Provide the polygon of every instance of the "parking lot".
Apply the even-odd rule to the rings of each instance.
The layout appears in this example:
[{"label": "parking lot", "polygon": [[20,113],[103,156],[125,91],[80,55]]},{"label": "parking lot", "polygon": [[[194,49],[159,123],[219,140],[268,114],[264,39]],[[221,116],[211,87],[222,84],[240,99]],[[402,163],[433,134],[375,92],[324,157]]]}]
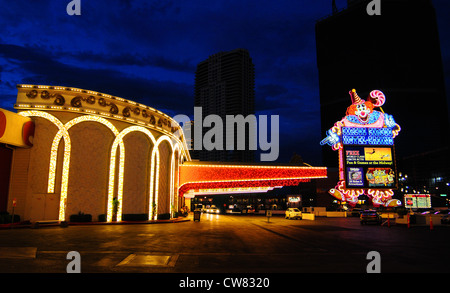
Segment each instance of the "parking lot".
[{"label": "parking lot", "polygon": [[80,254],[81,273],[291,273],[365,273],[369,264],[368,253],[374,250],[380,254],[381,273],[413,273],[450,272],[448,264],[450,260],[448,245],[450,238],[450,229],[448,225],[436,226],[431,230],[427,225],[408,227],[404,225],[360,225],[358,217],[340,218],[316,217],[315,221],[305,220],[289,220],[279,215],[268,218],[262,215],[220,215],[203,213],[199,221],[193,221],[192,213],[186,222],[157,224],[107,225],[78,225],[65,228],[53,227],[34,229],[0,229],[0,273],[65,273],[69,262],[67,253],[74,250]]}]

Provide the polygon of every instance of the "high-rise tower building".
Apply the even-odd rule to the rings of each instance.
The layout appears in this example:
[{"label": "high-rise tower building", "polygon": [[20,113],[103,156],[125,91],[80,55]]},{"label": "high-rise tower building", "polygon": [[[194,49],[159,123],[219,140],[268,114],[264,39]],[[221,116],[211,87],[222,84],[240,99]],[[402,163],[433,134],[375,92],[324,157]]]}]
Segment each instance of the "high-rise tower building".
[{"label": "high-rise tower building", "polygon": [[[244,49],[237,49],[232,51],[218,53],[211,56],[206,60],[199,63],[197,67],[195,79],[195,107],[202,107],[202,115],[203,119],[207,116],[213,114],[217,115],[222,118],[224,130],[223,135],[223,150],[211,150],[193,151],[191,155],[203,161],[223,161],[250,162],[254,161],[254,155],[255,151],[249,149],[249,140],[254,138],[249,133],[248,128],[245,136],[246,142],[246,146],[245,150],[238,150],[236,145],[237,141],[236,135],[238,131],[234,131],[234,146],[233,150],[226,150],[225,144],[227,139],[225,129],[226,115],[241,115],[246,116],[254,113],[255,86],[254,77],[254,67],[252,60],[248,51]],[[209,128],[203,127],[202,138]]]},{"label": "high-rise tower building", "polygon": [[[396,140],[396,152],[400,170],[408,173],[409,177],[423,178],[446,177],[441,175],[449,172],[449,141],[449,120],[439,37],[435,12],[431,0],[381,0],[381,15],[369,15],[367,11],[369,0],[348,0],[348,7],[343,10],[334,10],[332,15],[317,22],[316,29],[317,60],[319,76],[321,114],[321,126],[323,134],[345,115],[346,108],[351,104],[348,91],[355,88],[361,98],[365,98],[371,90],[379,89],[387,96],[383,110],[393,116],[402,129]],[[328,148],[323,148],[323,163],[327,166],[338,166],[337,154]]]}]

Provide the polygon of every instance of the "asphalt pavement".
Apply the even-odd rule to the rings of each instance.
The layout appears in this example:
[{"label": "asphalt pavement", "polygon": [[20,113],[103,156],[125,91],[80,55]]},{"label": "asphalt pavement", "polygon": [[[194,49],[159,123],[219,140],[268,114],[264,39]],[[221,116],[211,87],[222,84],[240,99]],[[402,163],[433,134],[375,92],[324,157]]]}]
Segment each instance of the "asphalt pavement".
[{"label": "asphalt pavement", "polygon": [[193,221],[192,215],[182,222],[126,225],[70,225],[64,228],[58,226],[33,229],[0,229],[0,273],[65,273],[71,271],[85,273],[142,273],[209,274],[213,273],[228,274],[293,274],[316,273],[366,273],[371,271],[385,273],[450,273],[449,260],[450,226],[421,226],[391,225],[391,227],[375,225],[360,225],[358,218],[324,218],[318,217],[314,220],[288,220],[281,216],[221,215],[202,214],[200,221]]}]

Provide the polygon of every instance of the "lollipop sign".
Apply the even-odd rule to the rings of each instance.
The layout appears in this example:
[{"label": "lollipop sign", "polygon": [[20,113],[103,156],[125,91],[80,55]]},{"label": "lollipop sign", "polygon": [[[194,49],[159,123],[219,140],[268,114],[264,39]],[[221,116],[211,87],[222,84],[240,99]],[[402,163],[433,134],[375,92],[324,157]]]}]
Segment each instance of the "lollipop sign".
[{"label": "lollipop sign", "polygon": [[[397,180],[394,145],[394,138],[398,135],[400,128],[391,115],[384,113],[381,107],[385,102],[385,96],[380,90],[375,90],[370,93],[366,101],[360,98],[354,89],[350,93],[352,104],[347,109],[346,116],[327,131],[327,137],[321,141],[321,145],[327,144],[339,152],[339,181],[335,188],[330,189],[329,193],[341,201],[346,202],[352,206],[356,205],[359,195],[366,194],[371,198],[374,206],[397,206],[401,204],[398,200],[392,199],[393,189],[397,189]],[[381,111],[374,110],[379,107]]]}]

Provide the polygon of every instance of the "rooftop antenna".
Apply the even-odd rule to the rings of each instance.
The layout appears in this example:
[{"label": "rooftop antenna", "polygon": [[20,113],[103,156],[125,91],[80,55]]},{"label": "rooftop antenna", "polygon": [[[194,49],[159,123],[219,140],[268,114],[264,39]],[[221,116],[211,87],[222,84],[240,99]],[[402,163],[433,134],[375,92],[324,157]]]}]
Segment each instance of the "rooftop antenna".
[{"label": "rooftop antenna", "polygon": [[334,14],[338,12],[337,6],[336,5],[336,1],[334,0],[332,0],[332,13]]}]

